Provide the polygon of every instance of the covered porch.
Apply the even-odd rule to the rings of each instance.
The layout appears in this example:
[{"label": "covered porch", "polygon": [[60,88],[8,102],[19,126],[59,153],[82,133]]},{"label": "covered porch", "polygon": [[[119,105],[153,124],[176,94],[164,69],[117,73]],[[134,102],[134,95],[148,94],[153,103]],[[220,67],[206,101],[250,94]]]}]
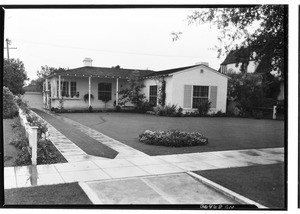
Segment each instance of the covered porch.
[{"label": "covered porch", "polygon": [[114,108],[118,103],[119,95],[119,91],[127,87],[128,83],[128,78],[122,78],[118,76],[101,76],[89,75],[91,76],[83,75],[61,75],[55,74],[45,79],[43,86],[43,98],[44,108],[51,110],[56,108],[61,109],[87,109],[91,106],[93,109],[97,109]]}]

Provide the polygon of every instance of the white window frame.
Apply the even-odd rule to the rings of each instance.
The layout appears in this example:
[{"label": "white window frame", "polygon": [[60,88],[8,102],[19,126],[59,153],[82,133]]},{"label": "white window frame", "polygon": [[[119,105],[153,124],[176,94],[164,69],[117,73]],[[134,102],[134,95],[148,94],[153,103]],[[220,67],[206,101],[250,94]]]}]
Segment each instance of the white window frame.
[{"label": "white window frame", "polygon": [[[194,90],[194,86],[207,87],[208,87],[208,98],[207,96],[209,102],[209,100],[211,91],[210,93],[210,91],[211,87],[207,85],[192,85],[191,96],[191,109],[196,109],[198,108],[193,108],[193,100],[194,98],[193,94]],[[196,98],[200,98],[202,97],[198,97]]]}]

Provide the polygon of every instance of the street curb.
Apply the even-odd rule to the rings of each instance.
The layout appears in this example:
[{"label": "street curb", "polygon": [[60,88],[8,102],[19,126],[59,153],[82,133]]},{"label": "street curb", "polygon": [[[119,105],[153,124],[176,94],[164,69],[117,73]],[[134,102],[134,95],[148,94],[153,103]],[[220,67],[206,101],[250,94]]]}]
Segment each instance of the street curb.
[{"label": "street curb", "polygon": [[96,193],[94,193],[94,191],[84,182],[78,182],[79,185],[91,201],[94,204],[103,204],[101,200],[98,197]]},{"label": "street curb", "polygon": [[242,204],[249,204],[254,205],[261,209],[267,209],[268,207],[262,205],[256,202],[241,195],[226,188],[208,179],[193,172],[186,172],[186,173],[203,183],[228,196]]}]

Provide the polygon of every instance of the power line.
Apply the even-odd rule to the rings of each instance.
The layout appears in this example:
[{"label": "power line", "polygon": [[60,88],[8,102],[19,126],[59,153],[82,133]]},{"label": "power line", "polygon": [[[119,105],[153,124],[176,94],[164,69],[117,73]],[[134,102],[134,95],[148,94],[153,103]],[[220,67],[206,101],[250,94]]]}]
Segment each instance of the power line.
[{"label": "power line", "polygon": [[29,41],[19,40],[26,43],[42,45],[52,46],[57,47],[74,49],[85,50],[102,52],[113,53],[128,54],[132,55],[136,55],[155,56],[167,57],[190,58],[198,58],[196,59],[203,58],[212,58],[216,59],[218,57],[210,57],[204,56],[206,57],[196,56],[177,55],[159,54],[146,53],[134,52],[121,51],[113,50],[98,49],[90,48],[86,48],[71,46],[61,45],[46,43],[35,42]]}]

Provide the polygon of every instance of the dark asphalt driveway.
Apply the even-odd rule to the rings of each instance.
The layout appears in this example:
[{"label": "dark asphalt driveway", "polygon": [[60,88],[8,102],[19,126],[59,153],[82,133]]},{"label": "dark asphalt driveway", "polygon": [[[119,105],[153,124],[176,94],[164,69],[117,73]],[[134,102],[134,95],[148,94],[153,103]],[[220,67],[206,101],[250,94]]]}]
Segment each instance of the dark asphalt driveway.
[{"label": "dark asphalt driveway", "polygon": [[[152,155],[161,155],[200,152],[231,150],[269,148],[284,147],[284,121],[270,120],[261,120],[244,118],[192,117],[162,117],[146,114],[124,113],[117,113],[66,113],[61,115],[81,123],[115,139],[147,154]],[[204,146],[182,147],[168,147],[143,144],[138,141],[138,135],[142,133],[146,130],[170,130],[172,129],[178,129],[191,132],[196,131],[201,133],[209,139],[209,144]]]}]

